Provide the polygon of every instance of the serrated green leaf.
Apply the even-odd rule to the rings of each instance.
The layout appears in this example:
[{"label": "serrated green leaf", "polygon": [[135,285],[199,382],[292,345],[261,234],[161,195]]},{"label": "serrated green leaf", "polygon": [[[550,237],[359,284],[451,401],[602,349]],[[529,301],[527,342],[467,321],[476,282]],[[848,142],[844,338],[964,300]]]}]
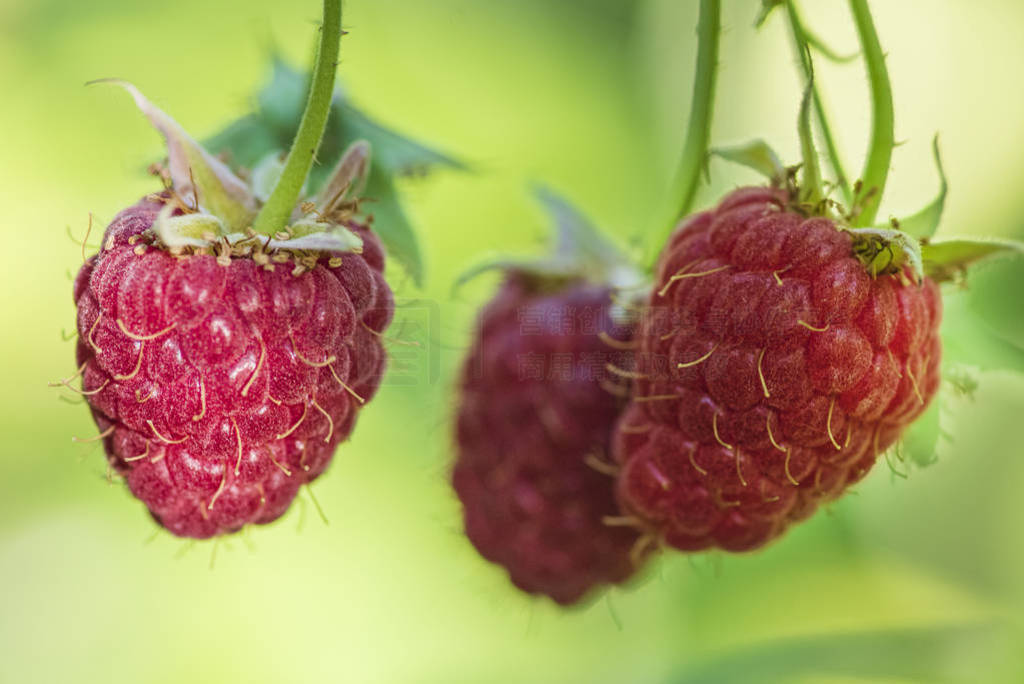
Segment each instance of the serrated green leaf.
[{"label": "serrated green leaf", "polygon": [[906,430],[902,438],[902,454],[913,463],[921,468],[931,465],[937,461],[936,451],[940,432],[940,415],[939,402],[936,398],[922,415],[917,418]]},{"label": "serrated green leaf", "polygon": [[470,170],[463,163],[445,154],[403,136],[380,125],[349,104],[336,99],[336,112],[335,121],[339,123],[342,130],[341,139],[346,143],[360,139],[368,140],[374,150],[375,162],[392,173],[402,175],[420,175],[426,173],[434,166],[442,166],[463,171]]},{"label": "serrated green leaf", "polygon": [[389,175],[378,169],[371,169],[368,179],[365,196],[373,201],[367,208],[374,215],[373,230],[383,241],[389,256],[405,268],[416,285],[422,285],[425,269],[418,240],[399,201],[394,183]]},{"label": "serrated green leaf", "polygon": [[966,269],[980,262],[998,257],[1019,256],[1024,255],[1024,242],[1012,240],[972,237],[968,238],[952,238],[929,242],[922,246],[922,257],[926,274],[937,281],[953,280],[966,271]]},{"label": "serrated green leaf", "polygon": [[[392,131],[376,123],[347,101],[343,89],[337,88],[335,93],[327,126],[308,184],[309,191],[315,193],[325,184],[349,146],[361,139],[368,141],[373,150],[374,160],[365,193],[374,203],[365,205],[377,218],[373,228],[383,240],[392,258],[407,269],[416,284],[422,284],[423,266],[417,239],[402,207],[392,179],[396,175],[421,174],[437,166],[465,170],[466,166],[453,158]],[[238,120],[211,138],[206,144],[217,153],[225,153],[233,163],[251,168],[269,154],[287,149],[298,126],[308,84],[308,76],[275,57],[270,80],[257,96],[257,111]]]},{"label": "serrated green leaf", "polygon": [[[342,89],[338,88],[335,93],[326,132],[318,153],[319,166],[315,170],[314,181],[322,181],[352,143],[360,139],[368,140],[374,150],[375,162],[392,174],[422,174],[435,165],[464,170],[466,166],[452,157],[388,129],[372,120],[347,100]],[[291,67],[281,59],[274,58],[271,79],[257,97],[258,111],[211,138],[211,149],[226,149],[239,159],[246,158],[250,165],[270,151],[287,148],[301,117],[308,81],[305,74]],[[244,138],[242,134],[252,134],[255,127],[261,130],[255,143]]]},{"label": "serrated green leaf", "polygon": [[785,176],[785,170],[778,156],[770,146],[763,139],[758,139],[745,143],[732,146],[715,147],[709,150],[709,156],[716,156],[731,162],[746,166],[762,174],[771,182],[780,182]]},{"label": "serrated green leaf", "polygon": [[948,188],[948,181],[942,163],[938,140],[938,134],[933,138],[933,153],[940,180],[940,189],[938,195],[933,201],[916,213],[898,221],[900,229],[909,234],[920,239],[930,238],[938,229],[944,209]]}]

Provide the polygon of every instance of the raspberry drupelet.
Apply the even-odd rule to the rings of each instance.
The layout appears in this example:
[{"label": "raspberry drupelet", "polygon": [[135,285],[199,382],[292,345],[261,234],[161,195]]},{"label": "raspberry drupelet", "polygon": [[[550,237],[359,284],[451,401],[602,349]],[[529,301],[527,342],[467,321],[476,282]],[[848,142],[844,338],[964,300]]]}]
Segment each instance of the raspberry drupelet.
[{"label": "raspberry drupelet", "polygon": [[82,266],[74,286],[78,330],[77,357],[84,393],[102,435],[109,463],[162,526],[177,536],[205,538],[238,530],[248,523],[267,523],[284,514],[300,487],[324,472],[337,445],[350,435],[361,406],[372,398],[379,385],[386,359],[381,338],[395,311],[392,294],[383,277],[384,253],[372,230],[352,221],[346,227],[363,240],[362,253],[321,252],[301,260],[293,253],[291,260],[201,253],[173,254],[152,240],[150,230],[169,200],[166,195],[149,197],[120,213],[107,228],[100,251]]},{"label": "raspberry drupelet", "polygon": [[936,283],[927,278],[917,284],[907,269],[874,276],[854,254],[852,236],[825,217],[807,217],[788,207],[789,196],[782,190],[754,187],[735,190],[716,209],[691,216],[678,228],[661,254],[649,306],[638,335],[638,379],[632,404],[618,422],[612,451],[621,466],[617,497],[625,510],[667,545],[689,552],[715,547],[743,552],[762,546],[864,477],[878,458],[925,409],[939,387],[941,301]]}]

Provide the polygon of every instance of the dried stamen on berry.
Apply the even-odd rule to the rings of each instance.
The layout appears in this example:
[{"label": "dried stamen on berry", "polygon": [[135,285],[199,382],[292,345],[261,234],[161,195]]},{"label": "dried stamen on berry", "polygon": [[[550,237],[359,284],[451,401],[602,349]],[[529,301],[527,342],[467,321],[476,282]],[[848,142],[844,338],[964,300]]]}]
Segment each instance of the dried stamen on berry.
[{"label": "dried stamen on berry", "polygon": [[696,366],[707,360],[717,349],[719,345],[716,343],[707,353],[692,361],[688,362],[681,362],[677,363],[677,368],[680,369],[688,368]]}]

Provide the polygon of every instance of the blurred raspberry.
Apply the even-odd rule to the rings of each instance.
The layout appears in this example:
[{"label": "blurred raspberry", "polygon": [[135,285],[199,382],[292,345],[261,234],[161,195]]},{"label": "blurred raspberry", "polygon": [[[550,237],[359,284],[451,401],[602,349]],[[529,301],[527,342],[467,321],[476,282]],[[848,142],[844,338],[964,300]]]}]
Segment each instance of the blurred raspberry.
[{"label": "blurred raspberry", "polygon": [[602,458],[607,452],[611,428],[623,402],[613,391],[619,381],[606,367],[632,367],[631,353],[615,349],[617,340],[628,340],[629,332],[611,322],[609,289],[576,282],[551,284],[525,273],[511,271],[494,299],[481,311],[477,336],[463,368],[456,431],[457,456],[452,475],[455,490],[463,505],[466,534],[483,557],[506,568],[514,585],[526,592],[546,595],[561,604],[573,604],[599,585],[625,581],[636,569],[630,553],[640,540],[636,529],[606,525],[606,518],[619,516],[607,462]]}]

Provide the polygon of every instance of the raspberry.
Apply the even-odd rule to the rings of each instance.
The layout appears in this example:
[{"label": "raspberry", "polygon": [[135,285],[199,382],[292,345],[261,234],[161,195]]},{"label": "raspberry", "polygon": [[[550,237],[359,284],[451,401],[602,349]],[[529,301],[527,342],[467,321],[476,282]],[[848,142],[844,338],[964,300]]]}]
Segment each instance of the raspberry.
[{"label": "raspberry", "polygon": [[550,288],[524,272],[510,271],[499,292],[480,314],[478,334],[463,368],[456,432],[457,457],[452,476],[454,488],[463,505],[466,534],[483,557],[506,568],[514,585],[529,593],[544,594],[561,604],[573,604],[598,585],[622,582],[636,571],[630,555],[640,536],[636,530],[606,525],[606,516],[618,516],[612,478],[589,465],[607,451],[611,429],[623,401],[606,389],[609,378],[605,364],[631,365],[631,360],[607,346],[598,331],[618,338],[628,334],[609,320],[609,289],[576,281]]},{"label": "raspberry", "polygon": [[78,336],[77,357],[85,395],[101,433],[109,463],[162,526],[178,536],[201,538],[232,532],[249,523],[265,524],[284,514],[300,487],[316,478],[329,464],[336,446],[351,434],[359,408],[376,393],[386,361],[380,337],[395,311],[391,291],[382,276],[383,251],[370,229],[350,221],[348,229],[363,239],[363,254],[320,252],[314,262],[274,261],[261,265],[248,256],[216,257],[200,253],[175,255],[159,247],[148,234],[168,197],[147,199],[121,212],[107,228],[101,251],[82,266],[75,283]]},{"label": "raspberry", "polygon": [[613,454],[622,467],[616,488],[623,508],[661,536],[666,544],[689,552],[716,546],[734,552],[762,546],[864,477],[877,458],[925,408],[939,387],[941,301],[937,285],[927,277],[921,285],[911,283],[908,271],[873,277],[854,255],[851,235],[824,217],[807,218],[787,207],[788,196],[781,190],[753,187],[733,191],[715,210],[693,215],[678,228],[661,254],[648,312],[638,334],[640,352],[634,401],[619,421]]}]

